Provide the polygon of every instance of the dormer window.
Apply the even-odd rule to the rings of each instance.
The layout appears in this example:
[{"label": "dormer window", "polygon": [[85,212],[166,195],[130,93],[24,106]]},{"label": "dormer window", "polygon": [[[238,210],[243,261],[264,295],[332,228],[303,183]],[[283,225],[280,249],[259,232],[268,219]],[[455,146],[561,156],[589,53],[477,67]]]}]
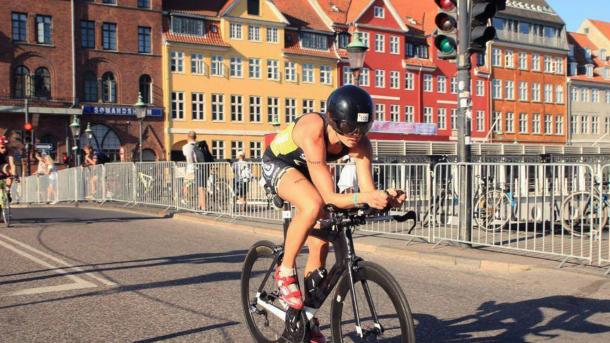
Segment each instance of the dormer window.
[{"label": "dormer window", "polygon": [[204,20],[200,19],[197,19],[173,16],[171,19],[171,29],[172,33],[189,34],[194,35],[198,35],[203,36],[205,32],[204,31]]},{"label": "dormer window", "polygon": [[587,64],[586,67],[586,76],[592,78],[593,76],[593,65],[591,64]]},{"label": "dormer window", "polygon": [[308,32],[301,32],[301,43],[302,47],[311,49],[322,50],[328,50],[328,40],[326,35]]},{"label": "dormer window", "polygon": [[572,57],[574,56],[574,46],[573,44],[569,44],[569,55],[567,56]]},{"label": "dormer window", "polygon": [[248,0],[247,5],[247,11],[248,15],[260,16],[260,5],[259,0]]},{"label": "dormer window", "polygon": [[374,16],[375,18],[379,18],[383,19],[385,17],[384,8],[379,6],[374,6]]},{"label": "dormer window", "polygon": [[577,75],[577,71],[578,63],[576,62],[570,62],[570,68],[569,66],[570,72],[570,76],[575,76]]},{"label": "dormer window", "polygon": [[585,48],[585,56],[587,60],[591,60],[591,57],[592,53],[590,48]]},{"label": "dormer window", "polygon": [[342,32],[338,34],[338,47],[341,48],[346,48],[349,43],[350,37],[349,33],[345,32]]}]

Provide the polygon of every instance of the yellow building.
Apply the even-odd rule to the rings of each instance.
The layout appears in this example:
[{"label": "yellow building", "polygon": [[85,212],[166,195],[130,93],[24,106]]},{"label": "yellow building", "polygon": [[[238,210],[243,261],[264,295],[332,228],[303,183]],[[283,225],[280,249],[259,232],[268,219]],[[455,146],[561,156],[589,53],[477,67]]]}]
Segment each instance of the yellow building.
[{"label": "yellow building", "polygon": [[[167,11],[163,53],[164,96],[166,109],[165,144],[173,152],[168,157],[174,160],[182,158],[181,148],[189,131],[196,131],[199,140],[206,140],[216,159],[235,158],[237,151],[243,150],[248,158],[259,158],[263,151],[264,135],[282,128],[301,114],[313,111],[325,111],[327,97],[337,85],[337,57],[332,29],[322,21],[307,0],[261,1],[232,0],[228,1],[168,1],[165,6]],[[298,13],[300,20],[291,22],[286,18],[295,18]]]}]

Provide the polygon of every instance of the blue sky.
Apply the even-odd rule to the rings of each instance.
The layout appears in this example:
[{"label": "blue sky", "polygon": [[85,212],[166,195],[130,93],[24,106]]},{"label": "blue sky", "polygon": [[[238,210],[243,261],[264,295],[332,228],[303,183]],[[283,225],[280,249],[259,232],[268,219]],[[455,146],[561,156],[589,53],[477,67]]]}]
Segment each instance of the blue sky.
[{"label": "blue sky", "polygon": [[610,21],[610,10],[608,7],[608,0],[547,0],[547,2],[562,18],[566,22],[568,31],[576,31],[584,19],[593,19],[605,21]]}]

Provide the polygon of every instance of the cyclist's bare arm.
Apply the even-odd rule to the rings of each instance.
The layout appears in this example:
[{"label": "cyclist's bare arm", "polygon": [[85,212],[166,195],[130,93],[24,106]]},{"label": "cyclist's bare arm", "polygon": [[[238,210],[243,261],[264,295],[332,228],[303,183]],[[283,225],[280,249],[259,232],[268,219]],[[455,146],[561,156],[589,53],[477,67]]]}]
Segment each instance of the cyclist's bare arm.
[{"label": "cyclist's bare arm", "polygon": [[372,170],[372,147],[369,139],[365,136],[359,141],[358,145],[351,150],[349,155],[355,162],[358,185],[361,192],[371,192],[376,191],[371,170]]}]

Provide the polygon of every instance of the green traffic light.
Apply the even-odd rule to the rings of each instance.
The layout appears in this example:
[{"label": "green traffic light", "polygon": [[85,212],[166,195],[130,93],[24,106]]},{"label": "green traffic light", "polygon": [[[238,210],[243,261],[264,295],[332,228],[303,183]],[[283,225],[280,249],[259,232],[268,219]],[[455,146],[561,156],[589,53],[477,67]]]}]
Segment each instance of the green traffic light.
[{"label": "green traffic light", "polygon": [[446,53],[451,53],[455,51],[455,48],[449,39],[445,38],[446,39],[442,39],[439,45],[441,52]]}]

